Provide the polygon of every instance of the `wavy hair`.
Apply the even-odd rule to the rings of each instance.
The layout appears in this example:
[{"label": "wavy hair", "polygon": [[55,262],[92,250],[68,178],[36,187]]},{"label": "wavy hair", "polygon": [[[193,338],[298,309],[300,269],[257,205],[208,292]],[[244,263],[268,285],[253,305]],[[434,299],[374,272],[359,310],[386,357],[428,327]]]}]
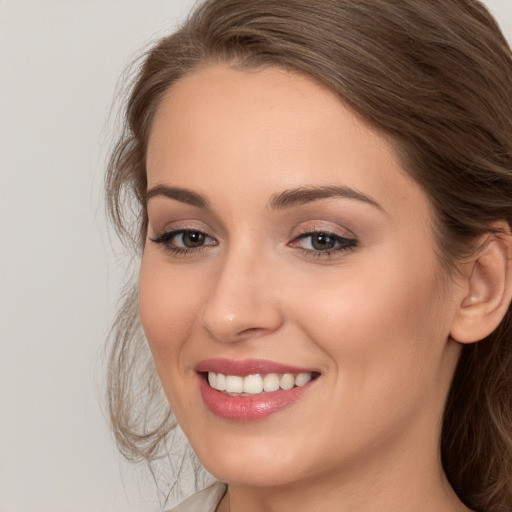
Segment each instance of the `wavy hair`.
[{"label": "wavy hair", "polygon": [[[106,196],[109,215],[119,234],[143,251],[146,229],[146,150],[152,119],[166,90],[196,68],[218,61],[242,68],[277,67],[301,73],[328,87],[373,125],[390,135],[405,170],[418,182],[429,198],[434,211],[437,252],[448,274],[456,262],[467,255],[474,241],[498,221],[512,222],[512,53],[495,20],[478,0],[210,0],[200,4],[178,31],[158,41],[145,55],[125,104],[124,130],[111,155],[106,178]],[[446,403],[441,436],[441,457],[448,479],[463,502],[474,509],[489,512],[510,512],[512,508],[512,312],[511,307],[497,330],[481,342],[464,346]],[[123,298],[110,337],[108,400],[111,423],[120,449],[128,458],[154,460],[163,454],[175,422],[161,391],[139,323],[136,288],[130,288]]]}]

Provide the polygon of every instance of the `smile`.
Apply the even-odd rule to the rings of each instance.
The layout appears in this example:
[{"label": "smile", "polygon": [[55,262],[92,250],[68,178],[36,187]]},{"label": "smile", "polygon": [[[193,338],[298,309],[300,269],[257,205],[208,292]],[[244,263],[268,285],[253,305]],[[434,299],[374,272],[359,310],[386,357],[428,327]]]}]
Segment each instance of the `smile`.
[{"label": "smile", "polygon": [[236,375],[226,375],[222,373],[208,372],[208,380],[209,384],[212,388],[226,393],[232,395],[244,396],[255,395],[283,390],[288,391],[295,387],[301,387],[313,379],[313,373],[308,372],[295,375],[291,373],[270,373],[262,375],[258,374],[250,375],[244,377]]},{"label": "smile", "polygon": [[213,359],[202,361],[194,368],[198,377],[199,389],[203,402],[208,410],[220,418],[235,421],[249,421],[263,419],[276,413],[290,406],[301,399],[307,392],[315,386],[321,375],[318,371],[294,367],[264,360],[248,360]]}]

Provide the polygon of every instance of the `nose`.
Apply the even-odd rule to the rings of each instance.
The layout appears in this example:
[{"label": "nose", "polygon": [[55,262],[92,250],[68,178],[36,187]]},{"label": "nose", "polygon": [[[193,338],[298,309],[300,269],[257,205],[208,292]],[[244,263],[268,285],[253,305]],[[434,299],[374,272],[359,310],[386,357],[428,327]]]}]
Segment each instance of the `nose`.
[{"label": "nose", "polygon": [[202,312],[202,326],[212,337],[221,342],[234,342],[266,335],[279,329],[283,321],[283,315],[277,298],[275,274],[270,264],[266,264],[264,259],[244,256],[239,253],[232,255],[224,261],[217,272],[216,277]]}]

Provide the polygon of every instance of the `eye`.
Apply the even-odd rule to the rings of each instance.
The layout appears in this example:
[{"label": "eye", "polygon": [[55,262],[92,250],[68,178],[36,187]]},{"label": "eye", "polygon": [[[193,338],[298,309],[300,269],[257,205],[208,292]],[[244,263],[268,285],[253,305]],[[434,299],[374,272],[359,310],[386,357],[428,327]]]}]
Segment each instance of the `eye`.
[{"label": "eye", "polygon": [[348,249],[352,249],[356,246],[357,242],[355,239],[350,239],[334,233],[319,231],[317,232],[305,233],[298,237],[289,244],[292,247],[296,247],[302,249],[307,253],[317,255],[330,255],[331,253],[338,252]]},{"label": "eye", "polygon": [[185,253],[196,250],[196,251],[206,246],[215,245],[217,242],[203,232],[197,230],[181,229],[162,233],[151,239],[152,242],[164,245],[167,250],[178,253]]},{"label": "eye", "polygon": [[208,237],[204,233],[197,231],[184,231],[180,233],[173,236],[173,240],[176,245],[181,247],[194,248],[199,247],[204,245]]}]

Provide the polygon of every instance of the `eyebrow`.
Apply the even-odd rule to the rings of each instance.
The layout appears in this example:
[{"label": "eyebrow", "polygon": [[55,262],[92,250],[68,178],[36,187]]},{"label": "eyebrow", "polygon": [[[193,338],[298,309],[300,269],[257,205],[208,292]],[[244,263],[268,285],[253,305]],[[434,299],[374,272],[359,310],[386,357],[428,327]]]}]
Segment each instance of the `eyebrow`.
[{"label": "eyebrow", "polygon": [[162,196],[200,208],[209,208],[209,202],[202,195],[187,189],[177,187],[162,185],[157,185],[146,192],[146,205],[152,197]]},{"label": "eyebrow", "polygon": [[[298,206],[321,199],[333,198],[334,197],[357,200],[370,205],[382,211],[385,211],[380,204],[368,196],[352,188],[343,186],[306,186],[287,190],[272,195],[269,204],[270,209],[279,210]],[[157,185],[146,192],[146,203],[154,197],[163,196],[193,206],[205,209],[210,207],[209,201],[200,194],[184,188],[164,185]]]},{"label": "eyebrow", "polygon": [[352,199],[364,202],[382,211],[385,211],[380,204],[368,196],[352,188],[343,186],[307,186],[288,190],[272,195],[269,206],[273,209],[284,209],[305,204],[311,202],[322,199],[337,197],[348,199]]}]

